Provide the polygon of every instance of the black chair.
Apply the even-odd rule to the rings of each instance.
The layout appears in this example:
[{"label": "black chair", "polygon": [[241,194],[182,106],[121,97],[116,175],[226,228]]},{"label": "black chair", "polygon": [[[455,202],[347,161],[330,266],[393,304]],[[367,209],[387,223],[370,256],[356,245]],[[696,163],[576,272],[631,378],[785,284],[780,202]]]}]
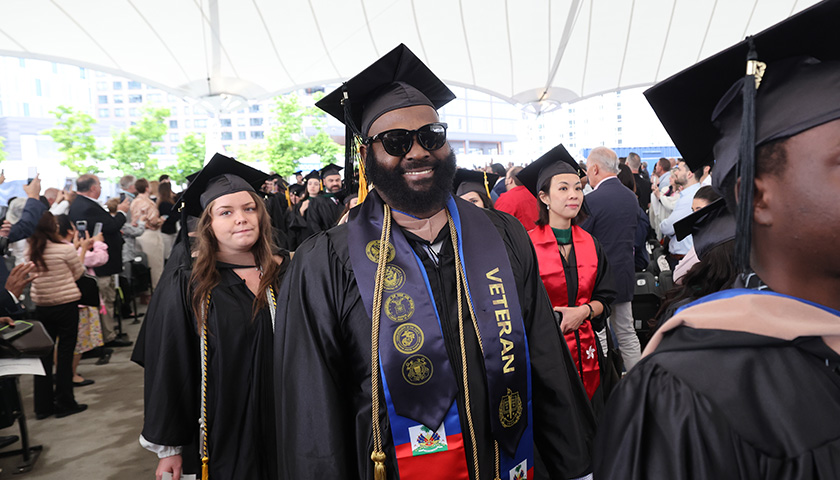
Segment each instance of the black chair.
[{"label": "black chair", "polygon": [[668,291],[675,287],[675,283],[673,277],[673,272],[669,270],[670,271],[664,271],[659,274],[658,279],[659,288],[660,296],[664,297]]},{"label": "black chair", "polygon": [[[28,430],[19,387],[19,375],[0,378],[0,428],[6,428],[17,422],[20,430],[21,449],[0,452],[0,457],[8,457],[21,455],[21,462],[15,468],[14,473],[22,473],[29,472],[33,467],[43,448],[41,445],[31,446],[29,441]],[[7,446],[17,441],[17,436],[10,437],[11,442],[7,441],[0,448]]]},{"label": "black chair", "polygon": [[660,291],[657,285],[656,278],[651,272],[637,272],[635,281],[634,296],[632,302],[632,309],[636,333],[639,338],[642,349],[647,343],[650,331],[649,320],[655,318],[661,304],[661,300]]}]

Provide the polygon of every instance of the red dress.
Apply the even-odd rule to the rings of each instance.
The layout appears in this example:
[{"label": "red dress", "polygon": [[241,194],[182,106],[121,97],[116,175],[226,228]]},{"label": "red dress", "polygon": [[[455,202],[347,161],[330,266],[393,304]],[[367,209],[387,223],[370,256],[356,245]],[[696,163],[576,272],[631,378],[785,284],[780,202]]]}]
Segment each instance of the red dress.
[{"label": "red dress", "polygon": [[[556,238],[551,228],[547,225],[538,227],[528,232],[534,245],[538,259],[540,273],[553,307],[562,307],[569,306],[569,299],[564,268]],[[571,354],[588,395],[591,400],[600,385],[601,375],[599,364],[598,341],[590,321],[586,319],[576,331],[564,334]],[[580,306],[590,301],[597,278],[598,257],[594,240],[590,234],[577,226],[572,226],[572,240],[577,268],[578,290],[574,306]]]}]

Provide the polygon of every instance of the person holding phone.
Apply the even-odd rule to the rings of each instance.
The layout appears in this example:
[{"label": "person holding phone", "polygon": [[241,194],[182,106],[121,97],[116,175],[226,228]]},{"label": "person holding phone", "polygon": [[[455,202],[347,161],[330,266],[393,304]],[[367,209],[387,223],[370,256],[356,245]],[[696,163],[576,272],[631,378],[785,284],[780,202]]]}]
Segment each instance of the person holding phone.
[{"label": "person holding phone", "polygon": [[79,315],[77,304],[82,295],[76,283],[84,272],[83,260],[94,241],[88,237],[80,241],[81,254],[77,252],[73,245],[65,243],[59,235],[56,219],[50,212],[44,212],[29,240],[28,260],[35,264],[35,272],[39,276],[32,281],[31,295],[36,307],[36,316],[43,324],[57,345],[55,385],[53,387],[53,355],[46,355],[41,359],[46,375],[34,377],[34,399],[36,419],[44,419],[54,414],[58,418],[79,413],[87,409],[87,405],[77,403],[73,394],[72,373],[73,354],[76,346]]},{"label": "person holding phone", "polygon": [[94,269],[101,296],[106,310],[102,317],[102,332],[107,347],[123,347],[133,344],[126,338],[118,338],[114,328],[113,308],[116,296],[116,289],[114,274],[122,273],[122,259],[120,254],[123,241],[120,230],[126,222],[129,205],[128,199],[121,202],[117,207],[117,214],[112,216],[97,202],[102,190],[100,180],[96,175],[84,174],[77,179],[77,185],[78,197],[71,203],[68,215],[71,221],[85,220],[89,226],[101,221],[103,225],[102,231],[105,242],[108,246],[109,256],[108,261],[103,265]]}]

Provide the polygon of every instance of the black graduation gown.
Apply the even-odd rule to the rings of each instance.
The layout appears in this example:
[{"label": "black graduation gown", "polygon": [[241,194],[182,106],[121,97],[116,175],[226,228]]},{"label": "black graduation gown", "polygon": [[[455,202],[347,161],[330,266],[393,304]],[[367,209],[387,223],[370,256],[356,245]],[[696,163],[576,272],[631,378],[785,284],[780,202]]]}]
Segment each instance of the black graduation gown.
[{"label": "black graduation gown", "polygon": [[295,251],[301,243],[313,234],[308,225],[305,217],[308,213],[301,214],[301,207],[304,201],[300,201],[287,211],[287,234],[288,250]]},{"label": "black graduation gown", "polygon": [[[261,309],[252,322],[250,313],[254,296],[241,278],[220,263],[221,282],[212,291],[208,322],[209,333],[208,408],[210,479],[277,479],[275,457],[273,367],[273,335],[269,308]],[[132,359],[145,368],[144,411],[145,416],[142,434],[148,441],[160,445],[183,446],[184,473],[200,473],[198,420],[200,416],[200,336],[189,306],[189,263],[184,261],[185,249],[179,244],[176,258],[166,265],[178,265],[165,271],[151,301]]]},{"label": "black graduation gown", "polygon": [[[608,261],[600,242],[593,236],[598,263],[596,274],[596,279],[590,301],[599,301],[604,307],[602,314],[593,318],[591,322],[593,329],[596,333],[602,331],[606,326],[606,320],[611,314],[611,306],[617,294],[610,273]],[[618,375],[602,348],[600,341],[595,341],[600,371],[600,384],[591,401],[596,416],[600,416],[607,399],[618,379]],[[568,300],[568,305],[575,305],[579,289],[576,254],[572,243],[568,261],[560,255],[566,281]],[[577,366],[579,359],[572,358]]]},{"label": "black graduation gown", "polygon": [[276,194],[265,194],[264,202],[271,222],[272,230],[272,238],[275,245],[280,248],[286,250],[290,249],[289,228],[288,223],[289,219],[286,199],[284,193]]},{"label": "black graduation gown", "polygon": [[328,230],[336,225],[343,210],[343,206],[341,202],[337,202],[335,197],[324,195],[320,195],[315,197],[310,197],[310,202],[305,214],[306,222],[311,235],[318,232]]},{"label": "black graduation gown", "polygon": [[610,399],[596,439],[594,478],[653,479],[840,479],[840,357],[818,337],[804,337],[789,341],[749,333],[682,327],[667,333],[655,352],[638,363],[620,383]]},{"label": "black graduation gown", "polygon": [[[347,225],[342,225],[312,237],[298,248],[281,289],[280,301],[287,309],[279,317],[275,348],[275,366],[278,430],[278,458],[281,478],[373,479],[371,413],[371,323],[358,290],[348,252]],[[594,417],[564,341],[554,321],[551,307],[538,273],[534,249],[524,229],[515,218],[504,213],[484,210],[505,243],[517,286],[530,350],[534,412],[534,441],[553,478],[572,478],[589,473],[591,439],[594,431]],[[438,268],[422,248],[423,241],[406,234],[412,247],[420,253],[440,315],[447,352],[457,380],[461,375],[461,360],[457,320],[454,257],[446,227]],[[482,359],[474,330],[464,329],[471,398],[482,480],[494,476],[494,450],[489,425],[489,411]],[[396,480],[394,445],[383,400],[379,412],[388,478]],[[457,399],[460,411],[465,411],[463,386],[459,380]],[[468,434],[463,436],[467,453],[472,451]],[[461,416],[463,432],[468,432],[465,415]],[[467,459],[468,467],[472,473],[472,461]],[[385,399],[380,385],[380,399]]]}]

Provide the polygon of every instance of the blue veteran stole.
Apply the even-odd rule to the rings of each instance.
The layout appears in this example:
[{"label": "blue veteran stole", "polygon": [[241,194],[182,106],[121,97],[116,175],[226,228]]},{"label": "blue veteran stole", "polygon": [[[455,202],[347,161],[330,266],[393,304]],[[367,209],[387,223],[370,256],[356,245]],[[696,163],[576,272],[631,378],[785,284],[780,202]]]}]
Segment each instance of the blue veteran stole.
[{"label": "blue veteran stole", "polygon": [[[455,398],[460,378],[455,376],[448,357],[433,295],[422,262],[412,249],[400,228],[393,228],[388,248],[380,319],[379,352],[382,381],[401,478],[428,477],[429,462],[418,462],[417,456],[436,453],[435,461],[450,464],[447,475],[457,479],[456,470],[466,471],[461,423]],[[505,245],[485,213],[465,201],[449,197],[446,207],[454,224],[458,240],[457,248],[468,289],[467,298],[474,311],[483,352],[492,434],[501,447],[501,472],[509,472],[512,478],[532,478],[533,452],[530,364],[527,341],[514,279]],[[375,190],[351,217],[348,226],[350,258],[360,293],[369,315],[373,309],[375,280],[383,220],[383,202]],[[470,312],[464,308],[463,319],[466,329],[471,324]]]}]

